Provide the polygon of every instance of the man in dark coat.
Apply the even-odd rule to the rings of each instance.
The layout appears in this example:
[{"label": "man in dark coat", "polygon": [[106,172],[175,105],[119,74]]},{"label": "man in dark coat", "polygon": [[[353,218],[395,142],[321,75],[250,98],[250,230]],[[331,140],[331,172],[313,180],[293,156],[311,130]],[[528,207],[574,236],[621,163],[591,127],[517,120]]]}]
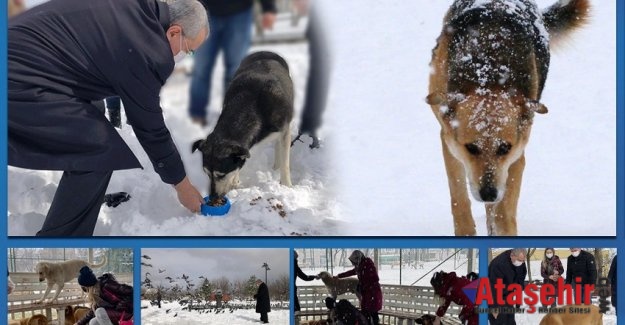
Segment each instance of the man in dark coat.
[{"label": "man in dark coat", "polygon": [[608,280],[610,285],[611,293],[611,303],[614,308],[616,314],[617,308],[617,277],[618,279],[617,272],[617,256],[615,255],[612,260],[608,275]]},{"label": "man in dark coat", "polygon": [[270,309],[270,298],[268,288],[266,284],[261,280],[257,278],[256,283],[258,286],[258,290],[254,297],[256,300],[256,313],[261,313],[260,320],[264,323],[268,323],[268,314],[271,310]]},{"label": "man in dark coat", "polygon": [[359,288],[361,296],[360,305],[361,311],[372,325],[380,325],[378,312],[382,308],[383,300],[383,296],[379,280],[377,269],[372,259],[364,256],[363,252],[359,250],[354,250],[349,258],[348,258],[354,267],[354,269],[339,274],[335,277],[342,278],[357,275],[359,282]]},{"label": "man in dark coat", "polygon": [[[488,270],[489,280],[492,287],[493,295],[496,292],[495,285],[498,279],[501,279],[505,287],[512,284],[518,284],[524,287],[524,283],[527,272],[527,268],[525,264],[526,252],[524,248],[514,248],[516,249],[507,250],[496,257],[490,262]],[[495,305],[489,307],[496,308],[498,307],[503,308],[497,313],[488,314],[489,324],[494,325],[516,325],[514,312],[511,312],[510,309],[516,307],[511,305]],[[503,291],[503,299],[505,301],[509,293],[505,288]]]},{"label": "man in dark coat", "polygon": [[299,278],[305,281],[311,281],[319,278],[316,276],[311,275],[307,275],[302,271],[298,265],[298,254],[295,250],[294,253],[294,264],[295,272],[296,276],[293,281],[294,285],[295,301],[294,311],[297,312],[301,310],[301,309],[297,293],[297,283],[296,285],[297,278]]},{"label": "man in dark coat", "polygon": [[64,171],[42,229],[36,234],[40,236],[92,236],[112,171],[143,167],[99,109],[90,103],[114,95],[121,96],[129,123],[163,182],[174,185],[179,201],[191,211],[198,211],[204,199],[187,178],[180,155],[164,122],[159,95],[160,90],[174,68],[174,60],[197,49],[208,36],[207,13],[197,0],[180,0],[170,4],[155,0],[117,1],[51,0],[11,19],[8,32],[8,163],[12,166],[31,169]]},{"label": "man in dark coat", "polygon": [[[585,302],[584,293],[585,295],[584,286],[590,284],[595,285],[597,278],[597,269],[594,256],[590,253],[579,248],[570,248],[571,254],[567,259],[567,266],[565,283],[573,285],[574,291],[574,295],[577,296],[576,288],[578,283],[580,284],[580,295],[581,301],[576,300],[577,305]],[[589,300],[588,303],[592,303]],[[578,277],[580,281],[577,280]]]}]

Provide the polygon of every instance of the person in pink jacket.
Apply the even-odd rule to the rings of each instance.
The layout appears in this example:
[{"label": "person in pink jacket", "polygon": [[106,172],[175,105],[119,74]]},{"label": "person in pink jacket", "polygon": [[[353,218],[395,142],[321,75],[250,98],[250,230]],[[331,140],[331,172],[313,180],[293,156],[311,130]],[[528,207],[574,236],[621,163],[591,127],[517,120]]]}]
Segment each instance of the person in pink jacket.
[{"label": "person in pink jacket", "polygon": [[367,318],[370,324],[377,325],[379,324],[379,320],[378,311],[382,309],[383,300],[383,296],[379,280],[377,269],[372,259],[364,256],[364,255],[359,249],[352,252],[349,258],[350,262],[354,265],[354,269],[339,274],[335,277],[342,278],[357,275],[359,282],[359,290],[362,297],[360,304],[361,311]]}]

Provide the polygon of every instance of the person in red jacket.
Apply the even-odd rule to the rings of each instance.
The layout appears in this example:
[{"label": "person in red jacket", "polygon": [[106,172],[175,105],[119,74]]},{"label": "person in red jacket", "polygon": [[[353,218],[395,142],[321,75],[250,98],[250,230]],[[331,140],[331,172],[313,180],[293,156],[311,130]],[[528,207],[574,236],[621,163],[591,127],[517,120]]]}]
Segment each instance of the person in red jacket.
[{"label": "person in red jacket", "polygon": [[90,303],[91,307],[88,313],[81,319],[76,322],[75,325],[102,325],[111,324],[115,325],[119,324],[121,320],[128,320],[133,318],[133,290],[132,286],[118,283],[113,275],[109,273],[104,274],[97,279],[91,270],[87,265],[80,270],[78,278],[78,282],[87,294],[86,300]]},{"label": "person in red jacket", "polygon": [[434,274],[430,282],[437,296],[444,300],[443,304],[438,309],[436,313],[437,317],[434,324],[440,324],[440,320],[445,314],[451,302],[463,307],[458,316],[462,323],[462,324],[473,325],[477,325],[479,322],[479,316],[475,312],[473,303],[465,294],[462,289],[464,287],[473,281],[465,276],[458,277],[455,272],[447,273],[443,271],[439,271]]},{"label": "person in red jacket", "polygon": [[349,258],[350,261],[354,267],[352,270],[338,274],[336,277],[341,278],[357,275],[359,282],[359,290],[362,297],[360,304],[361,311],[368,320],[370,324],[377,325],[379,324],[378,310],[382,309],[383,297],[376,266],[372,260],[364,255],[359,249],[352,252]]}]

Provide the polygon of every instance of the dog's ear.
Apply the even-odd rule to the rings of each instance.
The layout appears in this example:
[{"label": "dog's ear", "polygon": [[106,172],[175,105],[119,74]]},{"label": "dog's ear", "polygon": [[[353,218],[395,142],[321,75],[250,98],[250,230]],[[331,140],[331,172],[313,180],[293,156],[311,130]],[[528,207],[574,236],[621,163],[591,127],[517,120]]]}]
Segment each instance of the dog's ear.
[{"label": "dog's ear", "polygon": [[426,103],[430,105],[445,105],[446,103],[446,98],[445,94],[437,92],[436,92],[429,94],[426,98]]},{"label": "dog's ear", "polygon": [[194,142],[192,146],[192,153],[199,149],[200,149],[201,152],[201,147],[204,145],[205,141],[206,140],[202,139]]},{"label": "dog's ear", "polygon": [[537,101],[531,100],[526,100],[525,105],[525,109],[526,107],[529,111],[541,114],[545,114],[549,112],[548,111],[547,107],[543,104]]}]

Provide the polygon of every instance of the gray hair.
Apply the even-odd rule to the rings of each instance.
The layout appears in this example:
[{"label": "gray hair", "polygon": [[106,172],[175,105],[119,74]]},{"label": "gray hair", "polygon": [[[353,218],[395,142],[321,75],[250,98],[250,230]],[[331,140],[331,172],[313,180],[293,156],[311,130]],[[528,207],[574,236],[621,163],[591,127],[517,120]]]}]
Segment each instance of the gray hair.
[{"label": "gray hair", "polygon": [[192,38],[196,38],[202,29],[207,29],[207,36],[210,31],[209,29],[207,11],[203,5],[198,0],[167,0],[165,1],[169,6],[171,24],[179,25],[183,30],[185,36]]},{"label": "gray hair", "polygon": [[524,248],[515,248],[511,250],[511,255],[514,256],[518,256],[520,254],[526,255],[527,253],[526,249]]}]

